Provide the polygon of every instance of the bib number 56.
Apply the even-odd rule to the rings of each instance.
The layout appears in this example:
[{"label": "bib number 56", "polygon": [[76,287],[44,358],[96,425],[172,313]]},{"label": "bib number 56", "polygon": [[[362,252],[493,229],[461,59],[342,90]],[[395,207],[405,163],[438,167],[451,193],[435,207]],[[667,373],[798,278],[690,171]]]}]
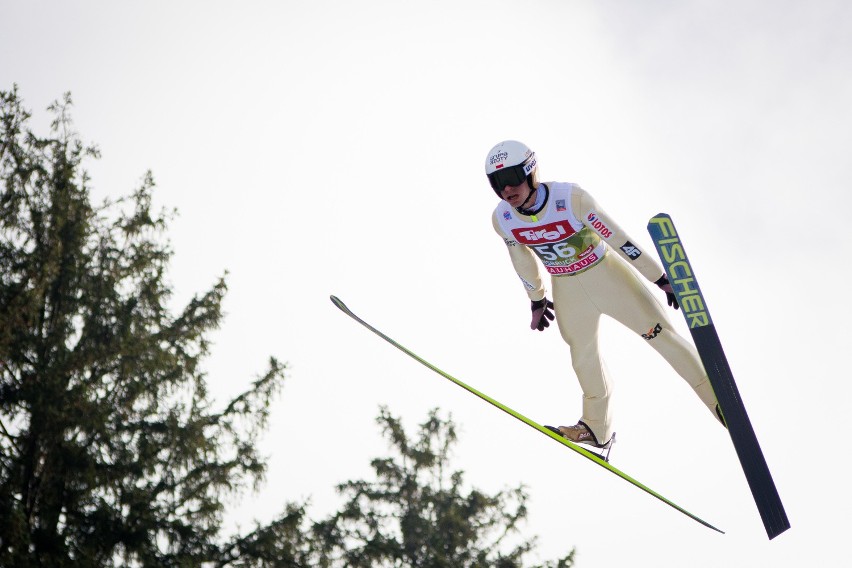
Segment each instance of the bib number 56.
[{"label": "bib number 56", "polygon": [[532,246],[543,260],[555,261],[562,259],[570,259],[575,257],[577,253],[576,249],[564,242],[558,243]]}]

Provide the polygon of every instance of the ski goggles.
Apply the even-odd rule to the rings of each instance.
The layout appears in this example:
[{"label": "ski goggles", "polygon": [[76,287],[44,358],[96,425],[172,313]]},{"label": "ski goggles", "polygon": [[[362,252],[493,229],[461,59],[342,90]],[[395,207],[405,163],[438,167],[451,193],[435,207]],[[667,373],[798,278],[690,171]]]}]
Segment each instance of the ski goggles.
[{"label": "ski goggles", "polygon": [[534,157],[521,164],[497,170],[487,176],[493,190],[499,195],[506,186],[516,186],[521,184],[536,166],[536,161]]}]

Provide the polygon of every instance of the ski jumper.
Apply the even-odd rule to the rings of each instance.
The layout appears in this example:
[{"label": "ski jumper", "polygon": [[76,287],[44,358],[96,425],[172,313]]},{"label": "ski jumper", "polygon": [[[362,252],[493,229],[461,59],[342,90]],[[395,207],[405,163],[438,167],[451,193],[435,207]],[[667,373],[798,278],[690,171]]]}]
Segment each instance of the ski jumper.
[{"label": "ski jumper", "polygon": [[660,302],[640,280],[638,273],[652,283],[661,277],[663,269],[652,256],[647,254],[602,210],[589,193],[573,183],[548,182],[539,186],[539,190],[548,192],[543,207],[533,215],[524,215],[504,201],[497,206],[492,219],[495,230],[504,240],[514,267],[532,301],[540,300],[546,296],[546,286],[540,271],[539,261],[550,275],[555,315],[561,335],[570,348],[572,363],[583,393],[582,420],[602,444],[611,438],[613,419],[610,405],[612,385],[598,348],[598,331],[601,314],[606,314],[643,337],[675,370],[692,388],[716,418],[716,398],[694,345],[675,332]]}]

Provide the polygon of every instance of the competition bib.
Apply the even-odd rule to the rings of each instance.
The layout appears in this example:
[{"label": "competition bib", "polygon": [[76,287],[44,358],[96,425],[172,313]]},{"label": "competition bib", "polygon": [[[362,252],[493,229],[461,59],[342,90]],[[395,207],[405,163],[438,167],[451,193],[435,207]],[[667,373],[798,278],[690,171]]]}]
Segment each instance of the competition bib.
[{"label": "competition bib", "polygon": [[554,183],[550,185],[550,196],[543,212],[536,217],[538,221],[528,221],[529,217],[523,218],[507,206],[500,218],[500,224],[504,231],[512,236],[512,240],[528,247],[538,256],[548,273],[555,276],[575,274],[597,264],[603,257],[606,251],[606,245],[597,233],[590,229],[577,219],[570,206],[571,184]]}]

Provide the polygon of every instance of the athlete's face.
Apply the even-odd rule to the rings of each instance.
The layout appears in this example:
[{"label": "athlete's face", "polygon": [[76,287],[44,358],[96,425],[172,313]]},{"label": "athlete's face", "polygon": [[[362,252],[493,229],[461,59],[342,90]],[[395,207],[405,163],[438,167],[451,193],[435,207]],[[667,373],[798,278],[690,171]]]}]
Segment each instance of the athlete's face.
[{"label": "athlete's face", "polygon": [[524,180],[521,184],[514,186],[505,186],[500,195],[502,199],[515,208],[520,207],[529,197],[532,190],[531,189],[526,180]]}]

